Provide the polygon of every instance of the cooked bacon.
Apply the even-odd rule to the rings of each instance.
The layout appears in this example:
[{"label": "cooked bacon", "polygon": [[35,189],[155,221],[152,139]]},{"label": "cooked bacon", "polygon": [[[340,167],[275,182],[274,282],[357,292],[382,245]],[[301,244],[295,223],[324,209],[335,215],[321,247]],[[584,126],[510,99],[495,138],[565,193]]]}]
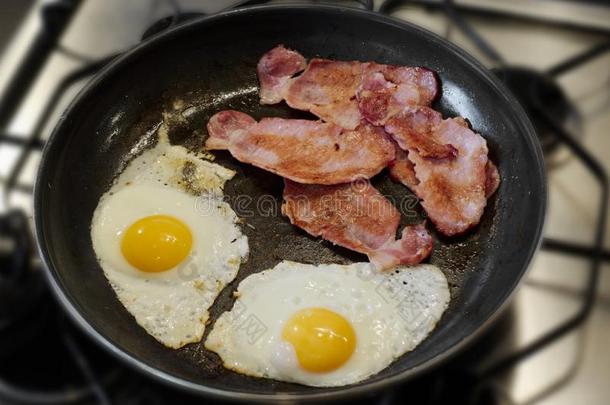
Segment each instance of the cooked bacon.
[{"label": "cooked bacon", "polygon": [[381,246],[368,255],[371,262],[379,269],[390,269],[400,264],[407,265],[414,265],[419,263],[429,256],[433,245],[431,236],[426,229],[424,224],[421,223],[417,225],[407,226],[403,229],[400,240],[389,240]]},{"label": "cooked bacon", "polygon": [[500,184],[500,179],[498,170],[495,164],[489,159],[486,166],[486,173],[485,194],[486,198],[490,198],[497,190]]},{"label": "cooked bacon", "polygon": [[435,74],[431,70],[420,67],[408,67],[385,65],[374,63],[368,63],[364,69],[360,86],[357,92],[357,97],[360,111],[364,118],[375,125],[384,125],[389,118],[401,111],[407,106],[429,106],[439,94],[439,86]]},{"label": "cooked bacon", "polygon": [[290,82],[285,90],[284,98],[290,107],[301,110],[309,111],[326,122],[331,122],[347,129],[355,129],[360,123],[362,119],[356,98],[356,92],[360,84],[363,63],[357,62],[349,62],[320,59],[312,59],[304,72]]},{"label": "cooked bacon", "polygon": [[209,150],[224,150],[229,149],[229,145],[230,135],[237,131],[247,130],[257,122],[252,117],[247,114],[238,111],[230,110],[226,110],[218,113],[211,117],[207,125],[208,132],[209,136],[204,147]]},{"label": "cooked bacon", "polygon": [[[435,155],[430,155],[428,149],[423,155],[418,148],[422,146],[418,143],[404,142],[408,150],[408,159],[413,163],[418,184],[409,186],[422,201],[422,205],[430,218],[441,232],[447,235],[456,235],[464,232],[479,222],[486,203],[486,194],[488,151],[486,143],[482,137],[471,130],[462,118],[456,118],[441,120],[439,115],[428,112],[421,114],[417,113],[399,114],[388,121],[386,128],[396,139],[411,140],[411,132],[424,128],[431,142],[438,145],[453,145],[457,152],[453,157],[440,159]],[[431,117],[431,122],[425,125],[418,121],[424,117]],[[417,123],[407,122],[415,118]]]},{"label": "cooked bacon", "polygon": [[388,269],[400,264],[410,265],[419,263],[430,254],[432,247],[432,239],[422,224],[405,228],[400,239],[394,240],[401,216],[396,208],[367,181],[360,181],[348,184],[329,186],[299,184],[285,179],[283,214],[289,217],[291,223],[303,229],[313,236],[319,236],[336,244],[361,253],[367,254],[372,263],[379,269]]},{"label": "cooked bacon", "polygon": [[416,176],[414,165],[408,158],[408,152],[404,151],[395,143],[395,160],[388,165],[390,177],[394,180],[401,183],[413,191],[419,182]]},{"label": "cooked bacon", "polygon": [[[396,156],[394,161],[388,165],[390,177],[395,181],[401,183],[414,192],[415,188],[419,182],[416,176],[414,164],[408,159],[408,154],[396,145],[395,152]],[[488,160],[486,167],[485,198],[489,199],[497,190],[500,183],[500,179],[498,170],[491,160]]]},{"label": "cooked bacon", "polygon": [[[410,153],[402,150],[400,147],[396,146],[395,151],[395,159],[389,166],[389,174],[392,179],[403,184],[417,195],[417,185],[420,183],[417,177],[415,167],[413,163],[409,158],[413,152]],[[500,183],[499,171],[490,159],[485,166],[485,198],[488,199],[497,191]],[[459,121],[459,125],[463,125],[463,121]]]},{"label": "cooked bacon", "polygon": [[[432,139],[433,146],[439,148],[450,147],[450,153],[444,154],[440,153],[432,154],[427,151],[421,153],[418,149],[418,154],[423,157],[438,158],[448,157],[453,159],[457,154],[457,149],[450,145],[445,145],[437,143],[434,139],[434,131],[442,121],[440,114],[429,109],[425,112],[420,111],[399,115],[394,120],[389,122],[387,128],[389,132],[394,132],[395,139],[410,138],[408,132],[417,132],[416,137],[422,137],[423,133],[428,138],[427,143]],[[388,166],[392,179],[403,184],[413,191],[415,187],[419,182],[415,173],[415,167],[408,157],[408,153],[395,143],[395,160]],[[500,175],[496,166],[490,159],[485,166],[485,198],[491,197],[496,191],[500,185]],[[418,118],[431,117],[429,121],[417,125]],[[456,121],[461,125],[468,125],[462,120]],[[406,141],[402,143],[408,149]]]},{"label": "cooked bacon", "polygon": [[346,130],[334,124],[317,121],[276,118],[265,118],[258,122],[246,120],[243,113],[229,110],[220,112],[211,118],[208,124],[209,138],[206,143],[206,147],[224,145],[236,159],[264,169],[289,179],[306,184],[338,184],[371,177],[378,173],[394,159],[394,148],[392,142],[382,129],[365,123],[352,131]]},{"label": "cooked bacon", "polygon": [[[235,157],[301,183],[314,184],[337,184],[342,181],[348,182],[361,177],[369,178],[380,170],[381,161],[388,164],[391,177],[409,187],[422,201],[422,205],[440,232],[449,235],[461,234],[479,222],[488,198],[498,189],[500,178],[497,168],[488,158],[486,141],[469,128],[467,122],[461,118],[443,119],[441,114],[428,107],[439,94],[439,82],[435,73],[423,67],[404,67],[365,62],[312,59],[303,72],[295,76],[305,65],[305,59],[297,53],[280,46],[265,54],[259,63],[262,103],[275,103],[284,99],[290,107],[311,112],[327,123],[295,120],[289,123],[267,118],[252,126],[244,119],[236,120],[224,140],[210,130],[212,147],[227,145],[226,139],[230,139],[228,148]],[[358,135],[363,152],[356,158],[357,147],[352,142],[345,146],[335,139]],[[417,232],[407,232],[399,241],[420,240]],[[380,253],[376,256],[369,254],[370,259],[383,263],[389,260]],[[386,248],[392,253],[398,244],[393,240]],[[337,155],[328,150],[329,144],[335,144]],[[370,165],[366,164],[368,156],[378,157]],[[365,143],[367,133],[373,145]]]},{"label": "cooked bacon", "polygon": [[[426,68],[385,65],[372,62],[338,61],[316,58],[312,59],[307,67],[303,56],[280,45],[263,55],[258,65],[258,73],[261,86],[260,96],[262,104],[274,104],[284,99],[293,108],[310,112],[327,122],[331,122],[347,129],[356,129],[365,118],[376,125],[384,123],[386,118],[400,110],[403,105],[428,105],[438,96],[438,82],[434,73]],[[290,78],[304,69],[306,70],[297,77]]]},{"label": "cooked bacon", "polygon": [[306,68],[306,61],[304,57],[297,52],[287,49],[282,45],[278,45],[264,55],[260,60],[257,66],[257,70],[260,83],[260,100],[261,104],[274,104],[282,101],[284,88],[292,76]]},{"label": "cooked bacon", "polygon": [[434,133],[443,120],[440,113],[428,107],[422,107],[418,108],[406,108],[401,112],[391,117],[387,122],[385,126],[386,131],[391,134],[393,138],[399,145],[402,149],[414,151],[421,157],[437,159],[454,159],[457,153],[457,149],[452,145],[442,143],[436,138]]}]

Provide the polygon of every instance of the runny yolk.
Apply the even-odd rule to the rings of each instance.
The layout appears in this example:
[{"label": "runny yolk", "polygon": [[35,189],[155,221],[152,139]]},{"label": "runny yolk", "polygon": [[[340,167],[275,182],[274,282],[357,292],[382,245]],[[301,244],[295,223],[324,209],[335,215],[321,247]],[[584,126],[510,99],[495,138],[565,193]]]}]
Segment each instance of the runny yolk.
[{"label": "runny yolk", "polygon": [[181,221],[173,217],[165,215],[153,215],[141,219],[132,224],[125,232],[121,245],[122,254],[129,263],[141,271],[146,272],[163,272],[176,266],[186,258],[192,247],[192,235],[188,227]]},{"label": "runny yolk", "polygon": [[283,330],[282,338],[293,346],[299,363],[302,368],[311,372],[327,372],[337,369],[349,359],[355,350],[356,342],[356,335],[351,325],[345,318],[333,311],[323,308],[314,307],[302,310],[294,314],[288,321]]}]

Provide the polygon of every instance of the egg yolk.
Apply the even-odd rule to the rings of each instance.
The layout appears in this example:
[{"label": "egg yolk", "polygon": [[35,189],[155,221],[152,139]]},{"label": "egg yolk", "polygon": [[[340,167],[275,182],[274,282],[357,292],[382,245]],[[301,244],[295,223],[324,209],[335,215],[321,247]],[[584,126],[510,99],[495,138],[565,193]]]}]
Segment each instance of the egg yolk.
[{"label": "egg yolk", "polygon": [[188,227],[182,222],[174,217],[163,215],[155,215],[142,218],[134,223],[126,230],[121,243],[121,251],[126,260],[133,266],[143,272],[162,272],[170,269],[181,263],[188,255],[192,247],[192,235]]},{"label": "egg yolk", "polygon": [[343,317],[337,313],[324,308],[308,308],[295,313],[288,321],[283,330],[282,338],[293,346],[299,363],[302,368],[311,372],[327,372],[337,369],[349,359],[355,350],[356,342],[355,332],[349,322]]}]

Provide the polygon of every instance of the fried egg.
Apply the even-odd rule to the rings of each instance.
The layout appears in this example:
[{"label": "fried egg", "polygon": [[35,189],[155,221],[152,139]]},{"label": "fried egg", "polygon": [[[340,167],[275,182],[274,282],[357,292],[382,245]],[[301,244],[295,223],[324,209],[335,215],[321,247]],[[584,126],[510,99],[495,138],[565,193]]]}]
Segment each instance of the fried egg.
[{"label": "fried egg", "polygon": [[358,382],[384,369],[398,357],[413,349],[429,335],[447,307],[450,297],[447,279],[437,267],[430,265],[397,268],[393,273],[376,272],[370,263],[313,265],[284,261],[273,268],[247,277],[239,284],[233,308],[219,317],[205,342],[205,347],[220,356],[226,368],[251,376],[262,377],[314,386],[339,386]]},{"label": "fried egg", "polygon": [[234,279],[242,262],[248,255],[248,242],[238,226],[238,218],[229,205],[222,200],[224,183],[236,173],[217,164],[204,160],[180,146],[170,145],[165,136],[160,136],[158,144],[131,161],[100,200],[92,218],[91,229],[92,243],[99,263],[119,300],[136,321],[149,334],[167,347],[178,348],[188,343],[201,340],[209,316],[208,310],[221,290]]}]

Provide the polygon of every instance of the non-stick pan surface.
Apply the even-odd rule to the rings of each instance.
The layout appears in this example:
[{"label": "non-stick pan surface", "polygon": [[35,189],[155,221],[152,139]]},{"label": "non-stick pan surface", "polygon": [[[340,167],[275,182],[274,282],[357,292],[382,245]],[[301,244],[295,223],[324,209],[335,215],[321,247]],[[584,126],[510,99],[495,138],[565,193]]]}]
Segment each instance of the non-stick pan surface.
[{"label": "non-stick pan surface", "polygon": [[[40,167],[35,194],[35,222],[40,251],[56,294],[75,319],[98,341],[127,362],[171,384],[199,392],[246,399],[297,398],[329,398],[376,389],[413,376],[433,366],[461,346],[490,320],[518,284],[539,241],[546,198],[542,156],[531,126],[521,108],[490,73],[462,51],[429,32],[403,22],[359,10],[309,6],[305,7],[261,7],[239,10],[195,21],[154,37],[112,63],[89,84],[63,116],[46,146]],[[116,298],[96,260],[90,237],[90,222],[98,200],[128,161],[156,141],[155,130],[168,110],[176,117],[170,125],[170,140],[194,149],[200,148],[206,136],[205,123],[213,113],[230,107],[258,116],[302,117],[306,115],[281,106],[262,106],[258,103],[255,65],[262,54],[280,42],[306,55],[345,60],[356,60],[429,67],[438,73],[442,81],[442,96],[434,106],[446,116],[462,115],[486,138],[494,161],[498,163],[502,181],[499,191],[490,201],[480,226],[466,236],[448,239],[436,235],[431,262],[441,267],[451,284],[452,302],[434,332],[419,347],[367,381],[345,388],[316,388],[242,376],[222,369],[219,358],[197,342],[179,350],[168,350],[143,331]],[[283,258],[308,263],[349,262],[366,258],[312,238],[293,226],[273,208],[281,203],[282,181],[277,176],[237,162],[225,153],[217,153],[217,162],[238,171],[225,190],[231,203],[239,195],[269,199],[268,209],[233,207],[254,227],[243,227],[250,241],[250,260],[243,265],[236,281],[225,290],[212,309],[212,320],[232,305],[231,293],[245,276],[273,266]],[[372,182],[397,202],[405,223],[422,221],[422,215],[406,188],[393,183],[382,173]]]}]

